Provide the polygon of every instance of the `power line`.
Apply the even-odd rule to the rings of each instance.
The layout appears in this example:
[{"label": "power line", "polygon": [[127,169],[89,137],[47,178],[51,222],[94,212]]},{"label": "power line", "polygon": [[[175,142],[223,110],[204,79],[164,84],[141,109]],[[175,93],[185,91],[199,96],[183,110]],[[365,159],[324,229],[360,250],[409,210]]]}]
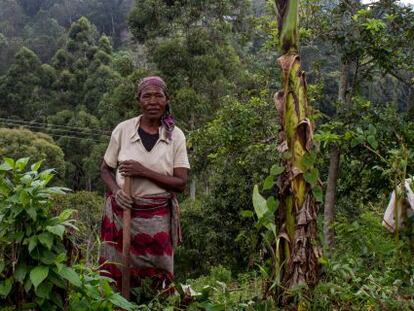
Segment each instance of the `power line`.
[{"label": "power line", "polygon": [[102,136],[109,137],[108,135],[92,133],[88,133],[77,131],[68,130],[58,129],[49,128],[42,126],[27,124],[23,124],[10,122],[2,121],[0,119],[0,122],[6,124],[15,126],[19,126],[36,129],[40,129],[44,130],[45,133],[52,134],[57,134],[49,131],[57,131],[64,132],[68,132],[68,134],[72,134],[89,135],[94,135],[98,137],[93,137],[98,139]]},{"label": "power line", "polygon": [[[45,128],[53,130],[70,131],[78,133],[86,134],[87,133],[82,133],[82,131],[88,131],[88,135],[92,134],[93,135],[99,135],[110,136],[110,131],[99,129],[79,127],[74,127],[62,125],[40,122],[23,120],[7,118],[1,118],[0,116],[0,121],[3,121],[13,123],[28,125],[32,126],[33,125],[41,126]],[[94,133],[90,133],[91,131],[96,132]]]},{"label": "power line", "polygon": [[[85,140],[89,140],[94,142],[101,143],[105,140],[101,138],[100,141],[98,137],[97,139],[92,138],[82,137],[70,135],[63,135],[52,133],[48,133],[50,132],[43,131],[43,134],[44,133],[51,136],[65,138],[72,139]],[[33,126],[20,124],[8,123],[0,120],[0,124],[3,124],[9,127],[21,127],[30,129],[31,128],[40,129],[44,129],[43,127]],[[42,131],[39,130],[39,132],[42,132]]]}]

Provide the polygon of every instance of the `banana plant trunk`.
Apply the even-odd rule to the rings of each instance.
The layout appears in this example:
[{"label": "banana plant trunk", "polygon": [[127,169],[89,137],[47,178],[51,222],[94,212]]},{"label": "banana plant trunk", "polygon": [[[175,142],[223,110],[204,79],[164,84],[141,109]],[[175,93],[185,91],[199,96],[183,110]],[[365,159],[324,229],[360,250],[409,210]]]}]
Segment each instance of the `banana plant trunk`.
[{"label": "banana plant trunk", "polygon": [[280,288],[282,292],[276,294],[284,300],[288,299],[290,290],[298,286],[309,288],[314,287],[318,280],[318,259],[321,255],[321,250],[317,241],[317,215],[318,201],[322,195],[317,170],[309,160],[314,155],[313,148],[313,124],[309,119],[311,112],[307,99],[307,87],[305,74],[302,70],[298,50],[298,0],[275,0],[278,21],[279,37],[280,44],[283,54],[277,61],[281,69],[283,89],[275,94],[275,103],[279,114],[281,129],[279,134],[280,142],[278,149],[283,155],[285,171],[279,178],[277,196],[280,202],[276,221],[279,229],[279,254],[282,264],[280,274],[282,282]]}]

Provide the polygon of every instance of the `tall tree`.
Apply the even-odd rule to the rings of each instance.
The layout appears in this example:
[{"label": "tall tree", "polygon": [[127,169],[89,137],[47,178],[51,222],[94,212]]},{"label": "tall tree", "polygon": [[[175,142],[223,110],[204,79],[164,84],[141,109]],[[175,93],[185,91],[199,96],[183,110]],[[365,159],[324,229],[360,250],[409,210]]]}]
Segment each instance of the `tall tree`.
[{"label": "tall tree", "polygon": [[149,59],[166,79],[173,99],[172,103],[174,107],[174,98],[180,99],[180,105],[172,108],[178,119],[183,122],[182,127],[192,130],[210,119],[221,105],[221,100],[223,96],[243,93],[246,88],[237,86],[252,80],[247,71],[232,41],[236,38],[242,27],[248,28],[245,16],[249,8],[248,1],[222,1],[212,0],[199,2],[195,0],[189,1],[146,0],[137,2],[129,17],[129,24],[135,39],[145,44],[148,50]]},{"label": "tall tree", "polygon": [[[386,78],[393,77],[405,87],[412,88],[413,84],[406,72],[412,72],[413,64],[413,53],[412,42],[414,34],[412,28],[414,17],[414,12],[409,8],[402,6],[394,1],[380,1],[370,4],[364,4],[357,0],[342,0],[335,4],[325,5],[325,14],[321,18],[329,22],[319,29],[319,35],[328,41],[340,60],[340,71],[338,83],[336,114],[331,123],[340,122],[335,132],[341,137],[348,128],[357,125],[354,118],[355,110],[360,108],[355,104],[356,95],[370,98],[374,102],[379,100],[368,91],[372,88],[372,80],[376,77]],[[324,207],[324,232],[325,242],[331,250],[334,245],[334,238],[333,225],[335,214],[335,208],[337,181],[340,175],[340,164],[341,154],[345,154],[350,148],[346,141],[339,139],[331,144],[330,161]],[[384,102],[384,91],[379,101]],[[349,127],[343,126],[345,122]]]},{"label": "tall tree", "polygon": [[45,90],[44,85],[48,79],[43,79],[50,73],[41,63],[37,55],[32,51],[24,47],[19,50],[15,57],[15,63],[9,69],[6,75],[0,78],[0,104],[2,108],[0,116],[12,116],[27,119],[34,119],[46,113],[45,109],[46,105],[43,104]]},{"label": "tall tree", "polygon": [[278,21],[279,41],[283,54],[277,61],[281,69],[283,89],[275,95],[275,102],[280,118],[280,141],[279,152],[284,152],[284,172],[279,179],[277,196],[280,202],[277,219],[280,241],[275,243],[279,246],[279,253],[281,265],[282,295],[285,303],[289,300],[288,291],[300,285],[311,288],[318,282],[318,258],[320,251],[317,241],[317,201],[321,197],[321,191],[318,181],[318,173],[311,160],[314,156],[312,139],[313,135],[313,125],[309,119],[312,111],[308,104],[305,74],[302,70],[299,55],[298,12],[299,0],[275,0]]}]

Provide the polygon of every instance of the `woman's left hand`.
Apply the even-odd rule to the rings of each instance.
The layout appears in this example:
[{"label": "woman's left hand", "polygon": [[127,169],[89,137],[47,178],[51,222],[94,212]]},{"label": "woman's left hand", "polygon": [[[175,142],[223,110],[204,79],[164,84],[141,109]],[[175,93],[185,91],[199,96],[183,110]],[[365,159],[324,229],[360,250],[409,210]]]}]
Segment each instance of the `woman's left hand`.
[{"label": "woman's left hand", "polygon": [[122,176],[136,176],[145,177],[146,175],[149,171],[149,169],[148,169],[138,162],[133,160],[125,160],[127,161],[122,161],[119,166],[119,172],[120,172]]}]

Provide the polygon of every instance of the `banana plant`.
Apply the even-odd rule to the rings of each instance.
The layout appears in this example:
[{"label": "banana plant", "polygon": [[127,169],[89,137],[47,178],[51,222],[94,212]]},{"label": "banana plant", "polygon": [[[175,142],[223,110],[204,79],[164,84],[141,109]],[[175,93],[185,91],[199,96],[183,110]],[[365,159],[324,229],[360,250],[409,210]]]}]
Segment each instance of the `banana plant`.
[{"label": "banana plant", "polygon": [[282,89],[275,94],[274,100],[280,119],[279,145],[278,150],[282,155],[284,172],[278,178],[276,196],[279,202],[275,223],[278,229],[278,237],[275,243],[279,252],[278,259],[282,264],[280,271],[281,286],[279,288],[280,297],[285,300],[289,298],[289,292],[298,287],[312,288],[318,281],[318,269],[321,250],[317,241],[317,212],[318,204],[322,199],[322,192],[319,180],[319,173],[315,165],[316,155],[313,149],[313,137],[314,125],[311,121],[312,109],[309,105],[307,97],[307,86],[305,73],[302,69],[299,54],[298,14],[299,0],[275,0],[275,10],[277,14],[279,41],[282,54],[277,60],[282,76]]}]

